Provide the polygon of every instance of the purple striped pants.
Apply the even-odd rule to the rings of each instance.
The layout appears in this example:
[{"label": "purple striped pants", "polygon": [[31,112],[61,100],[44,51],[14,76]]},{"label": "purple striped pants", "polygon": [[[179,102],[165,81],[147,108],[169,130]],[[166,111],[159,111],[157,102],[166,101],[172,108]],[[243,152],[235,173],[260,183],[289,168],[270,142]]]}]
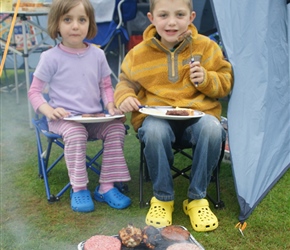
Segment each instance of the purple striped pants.
[{"label": "purple striped pants", "polygon": [[84,124],[71,121],[61,120],[49,121],[49,130],[62,136],[65,147],[64,148],[64,155],[70,181],[72,188],[86,188],[88,181],[88,177],[86,167],[86,148],[88,139],[99,139],[103,141],[104,150],[103,153],[101,171],[99,181],[101,183],[126,182],[131,179],[130,175],[124,156],[123,151],[125,132],[124,124],[119,119],[115,119],[109,122],[99,123],[92,123]]}]

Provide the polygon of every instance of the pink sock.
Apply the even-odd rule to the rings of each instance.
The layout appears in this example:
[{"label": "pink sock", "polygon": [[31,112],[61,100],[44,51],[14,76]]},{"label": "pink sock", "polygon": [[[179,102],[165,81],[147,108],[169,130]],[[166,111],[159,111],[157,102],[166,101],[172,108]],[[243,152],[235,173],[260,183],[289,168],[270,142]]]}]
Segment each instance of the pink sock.
[{"label": "pink sock", "polygon": [[74,187],[73,190],[74,193],[79,192],[77,191],[87,190],[87,187]]},{"label": "pink sock", "polygon": [[114,183],[101,183],[99,189],[99,193],[102,194],[106,193],[107,192],[114,187]]}]

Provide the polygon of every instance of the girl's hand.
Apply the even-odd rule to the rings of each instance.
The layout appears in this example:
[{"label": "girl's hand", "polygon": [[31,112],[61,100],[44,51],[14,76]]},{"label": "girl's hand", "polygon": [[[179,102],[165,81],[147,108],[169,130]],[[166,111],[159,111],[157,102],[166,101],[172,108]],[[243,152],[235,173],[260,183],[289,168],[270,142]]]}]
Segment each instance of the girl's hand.
[{"label": "girl's hand", "polygon": [[199,61],[194,61],[196,62],[190,63],[190,81],[194,84],[196,85],[202,83],[204,81],[205,75],[204,68],[201,66]]},{"label": "girl's hand", "polygon": [[111,107],[113,108],[108,108],[108,113],[113,116],[116,115],[122,115],[123,114],[120,110],[115,107]]},{"label": "girl's hand", "polygon": [[[107,108],[109,114],[113,116],[114,115],[122,115],[123,113],[123,112],[115,107],[113,103],[108,103]],[[126,121],[126,116],[125,116],[121,118],[120,118],[123,123],[127,122]]]},{"label": "girl's hand", "polygon": [[106,108],[107,108],[109,114],[113,116],[116,115],[120,115],[123,113],[115,107],[113,102],[109,102],[111,103],[108,103]]},{"label": "girl's hand", "polygon": [[71,114],[64,109],[64,108],[59,107],[54,109],[53,109],[49,112],[46,114],[46,116],[49,120],[53,120],[62,119],[69,116]]},{"label": "girl's hand", "polygon": [[63,108],[59,107],[55,108],[55,109],[48,104],[49,103],[43,103],[38,109],[38,111],[46,116],[49,120],[53,120],[62,119],[65,117],[66,117],[70,116],[70,112],[67,111]]}]

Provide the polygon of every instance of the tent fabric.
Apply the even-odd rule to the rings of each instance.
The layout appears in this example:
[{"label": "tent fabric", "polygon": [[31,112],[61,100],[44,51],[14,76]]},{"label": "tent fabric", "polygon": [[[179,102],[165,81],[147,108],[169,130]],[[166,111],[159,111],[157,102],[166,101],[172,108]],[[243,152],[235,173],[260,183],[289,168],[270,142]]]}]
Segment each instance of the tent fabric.
[{"label": "tent fabric", "polygon": [[[289,28],[290,22],[290,0],[287,0],[287,6],[288,20],[288,42],[289,44],[290,42],[289,42],[290,40],[290,26]],[[289,46],[288,45],[289,51],[289,58],[288,56],[289,60],[289,73],[290,71],[290,46],[288,43]]]},{"label": "tent fabric", "polygon": [[218,28],[226,54],[233,67],[234,73],[234,86],[230,98],[228,110],[228,121],[229,141],[235,186],[240,209],[239,221],[244,222],[250,215],[258,204],[289,168],[290,164],[290,84],[289,75],[290,69],[289,56],[290,50],[288,36],[290,32],[289,26],[290,18],[287,13],[290,9],[285,0],[247,0],[243,1],[221,0],[211,0]]}]

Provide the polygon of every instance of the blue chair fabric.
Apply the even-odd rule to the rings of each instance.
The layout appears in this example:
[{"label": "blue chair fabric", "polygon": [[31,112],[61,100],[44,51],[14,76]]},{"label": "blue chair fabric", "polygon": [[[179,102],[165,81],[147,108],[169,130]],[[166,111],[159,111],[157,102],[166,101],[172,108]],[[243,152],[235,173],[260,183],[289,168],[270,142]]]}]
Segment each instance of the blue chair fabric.
[{"label": "blue chair fabric", "polygon": [[112,53],[118,56],[117,72],[115,73],[112,71],[113,76],[118,83],[118,77],[120,73],[121,64],[123,59],[125,55],[125,46],[129,41],[129,36],[128,32],[126,28],[126,22],[135,18],[137,11],[137,0],[116,0],[115,8],[113,16],[113,19],[109,22],[96,23],[98,30],[97,35],[92,39],[85,39],[86,42],[92,43],[99,46],[104,50],[106,54]]}]

